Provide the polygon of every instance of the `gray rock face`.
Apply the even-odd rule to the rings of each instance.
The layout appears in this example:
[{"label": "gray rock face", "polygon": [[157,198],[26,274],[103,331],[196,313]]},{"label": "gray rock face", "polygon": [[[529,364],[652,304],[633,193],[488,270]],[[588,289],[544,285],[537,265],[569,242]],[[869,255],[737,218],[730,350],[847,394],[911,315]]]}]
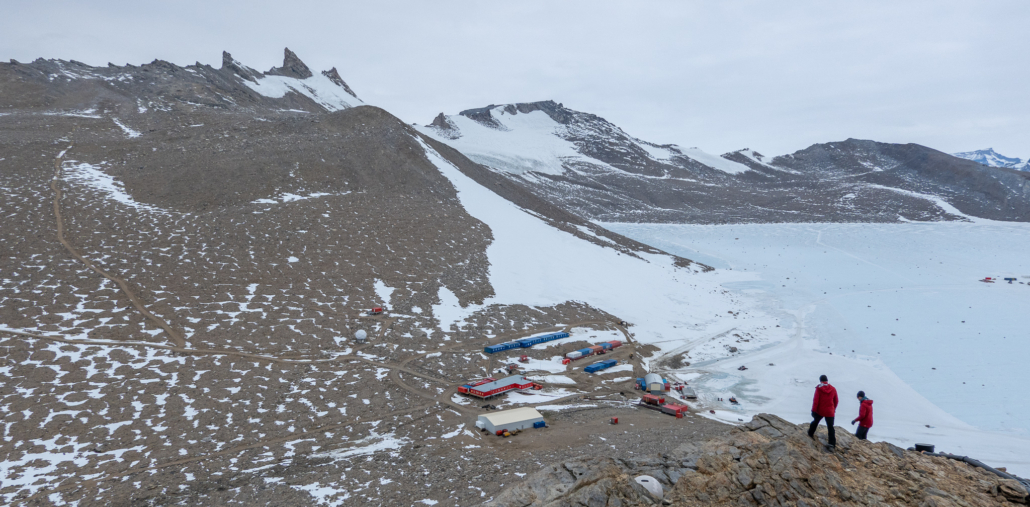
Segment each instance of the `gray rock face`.
[{"label": "gray rock face", "polygon": [[699,444],[684,444],[666,455],[630,460],[583,460],[554,465],[527,477],[523,483],[512,487],[483,505],[493,507],[651,505],[660,502],[632,480],[635,476],[650,475],[663,484],[665,505],[696,506],[853,506],[866,505],[943,506],[997,506],[1026,504],[1029,493],[1018,481],[1001,478],[958,461],[903,451],[899,455],[891,444],[857,440],[842,428],[838,428],[838,451],[826,452],[821,441],[825,436],[825,429],[818,434],[819,442],[808,438],[805,425],[795,425],[770,414],[760,414],[728,435]]},{"label": "gray rock face", "polygon": [[328,78],[335,84],[343,88],[349,94],[357,98],[356,94],[353,91],[347,84],[340,76],[336,68],[334,67],[327,71],[322,71],[322,74]]},{"label": "gray rock face", "polygon": [[303,79],[310,78],[313,74],[304,62],[292,51],[288,48],[284,48],[284,61],[282,67],[274,68],[270,69],[266,74],[271,75],[278,75]]}]

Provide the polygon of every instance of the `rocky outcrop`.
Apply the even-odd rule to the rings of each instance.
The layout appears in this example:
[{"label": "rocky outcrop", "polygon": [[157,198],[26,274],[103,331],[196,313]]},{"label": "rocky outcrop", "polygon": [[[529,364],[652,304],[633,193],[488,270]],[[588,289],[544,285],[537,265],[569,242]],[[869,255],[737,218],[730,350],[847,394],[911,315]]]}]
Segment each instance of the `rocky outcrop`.
[{"label": "rocky outcrop", "polygon": [[[838,450],[831,452],[821,443],[826,431],[822,429],[815,440],[808,438],[804,428],[772,415],[761,414],[728,435],[701,443],[687,443],[664,455],[630,460],[613,459],[572,461],[545,468],[485,504],[492,507],[676,505],[683,506],[787,506],[798,507],[880,505],[900,505],[916,507],[956,507],[1020,505],[1029,503],[1027,489],[1015,480],[1003,478],[960,461],[908,451],[887,443],[859,441],[843,429],[838,428]],[[663,485],[663,495],[653,495],[633,479],[643,475],[651,476]]]},{"label": "rocky outcrop", "polygon": [[243,65],[234,59],[231,54],[226,51],[223,51],[222,60],[222,69],[231,71],[242,78],[247,80],[256,82],[256,76],[261,74]]},{"label": "rocky outcrop", "polygon": [[288,48],[284,48],[284,62],[282,67],[272,68],[265,75],[277,75],[302,79],[311,78],[313,74],[304,62],[292,51]]},{"label": "rocky outcrop", "polygon": [[349,86],[341,77],[335,67],[334,67],[327,71],[322,71],[322,74],[328,78],[335,84],[343,88],[347,93],[356,98],[357,97],[353,90]]}]

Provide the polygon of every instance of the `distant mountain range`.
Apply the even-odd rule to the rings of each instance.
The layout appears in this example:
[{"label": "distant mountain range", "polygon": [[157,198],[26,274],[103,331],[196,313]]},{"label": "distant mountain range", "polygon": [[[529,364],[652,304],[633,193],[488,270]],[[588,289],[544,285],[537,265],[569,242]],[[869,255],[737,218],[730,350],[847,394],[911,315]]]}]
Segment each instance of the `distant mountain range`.
[{"label": "distant mountain range", "polygon": [[[496,182],[495,191],[563,223],[634,222],[732,223],[777,222],[883,222],[968,219],[964,215],[1002,220],[1030,221],[1030,175],[1023,160],[1001,156],[990,150],[951,155],[916,144],[892,144],[853,139],[815,145],[792,154],[770,158],[748,148],[716,156],[697,148],[640,140],[597,115],[570,109],[552,101],[483,106],[453,115],[439,114],[430,124],[419,128],[420,134],[451,147],[476,163],[465,169]],[[198,63],[184,67],[158,60],[141,65],[95,67],[73,61],[39,59],[30,63],[0,63],[1,115],[16,118],[54,117],[107,119],[108,125],[140,141],[164,134],[188,135],[198,144],[215,143],[215,137],[195,135],[224,119],[200,119],[221,112],[259,122],[259,130],[269,130],[266,120],[283,115],[280,125],[327,121],[311,116],[367,106],[334,69],[315,73],[288,48],[282,65],[263,73],[246,66],[224,51],[220,69]],[[279,164],[276,150],[294,151],[297,146],[310,144],[309,150],[336,150],[340,143],[316,143],[314,138],[299,137],[299,127],[284,128],[252,146],[255,153],[237,157],[229,146],[246,138],[221,135],[210,157],[225,157],[221,171],[211,171],[205,163],[176,164],[167,155],[148,154],[153,166],[119,175],[130,186],[154,187],[150,199],[223,205],[265,197],[273,188],[297,193],[300,184],[279,175],[283,168],[257,178],[241,178],[232,171]],[[345,157],[347,171],[365,172],[392,154],[372,146],[386,139],[376,139],[348,148],[366,154],[368,161],[357,165],[353,156]],[[318,185],[307,184],[312,192],[338,191],[343,177],[332,177],[334,163],[319,156],[316,165],[327,165]],[[374,107],[384,127],[383,135],[396,131],[392,114]],[[366,175],[377,185],[406,185]],[[149,171],[170,164],[175,170]],[[255,158],[257,151],[267,151],[265,158]],[[186,148],[178,157],[197,153]],[[210,183],[194,188],[195,180]],[[361,133],[361,121],[351,127]],[[220,183],[232,180],[233,188]]]},{"label": "distant mountain range", "polygon": [[696,149],[638,139],[599,116],[569,109],[553,101],[486,106],[452,115],[440,114],[421,131],[449,145],[512,182],[586,219],[601,222],[749,223],[758,222],[886,222],[966,219],[963,215],[1003,220],[1030,220],[1030,174],[1001,167],[989,167],[916,144],[892,144],[856,139],[815,145],[789,155],[770,158],[747,148],[718,156]]},{"label": "distant mountain range", "polygon": [[967,152],[954,153],[953,156],[977,162],[990,167],[1004,167],[1024,171],[1030,171],[1030,160],[1023,159],[1004,156],[994,151],[992,147],[986,149]]}]

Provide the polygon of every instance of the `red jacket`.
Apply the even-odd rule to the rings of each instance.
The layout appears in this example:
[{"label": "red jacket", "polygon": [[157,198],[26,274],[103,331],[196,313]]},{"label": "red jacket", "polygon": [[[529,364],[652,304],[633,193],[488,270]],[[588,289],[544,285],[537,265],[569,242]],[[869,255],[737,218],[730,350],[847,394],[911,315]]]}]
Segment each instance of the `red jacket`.
[{"label": "red jacket", "polygon": [[860,427],[869,428],[873,427],[873,400],[869,399],[864,399],[861,403],[859,417],[855,419],[859,424]]},{"label": "red jacket", "polygon": [[838,398],[837,393],[834,387],[827,383],[822,383],[816,388],[813,403],[812,412],[824,417],[834,417],[836,408],[838,404]]}]

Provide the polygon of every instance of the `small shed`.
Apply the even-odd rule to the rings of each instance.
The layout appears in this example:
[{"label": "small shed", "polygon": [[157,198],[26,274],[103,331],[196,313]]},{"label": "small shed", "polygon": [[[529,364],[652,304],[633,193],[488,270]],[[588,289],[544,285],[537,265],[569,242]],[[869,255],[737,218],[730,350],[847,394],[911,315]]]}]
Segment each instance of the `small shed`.
[{"label": "small shed", "polygon": [[534,423],[544,421],[543,417],[536,409],[529,407],[523,407],[480,415],[476,423],[476,427],[495,433],[499,430],[519,430],[533,427]]}]

